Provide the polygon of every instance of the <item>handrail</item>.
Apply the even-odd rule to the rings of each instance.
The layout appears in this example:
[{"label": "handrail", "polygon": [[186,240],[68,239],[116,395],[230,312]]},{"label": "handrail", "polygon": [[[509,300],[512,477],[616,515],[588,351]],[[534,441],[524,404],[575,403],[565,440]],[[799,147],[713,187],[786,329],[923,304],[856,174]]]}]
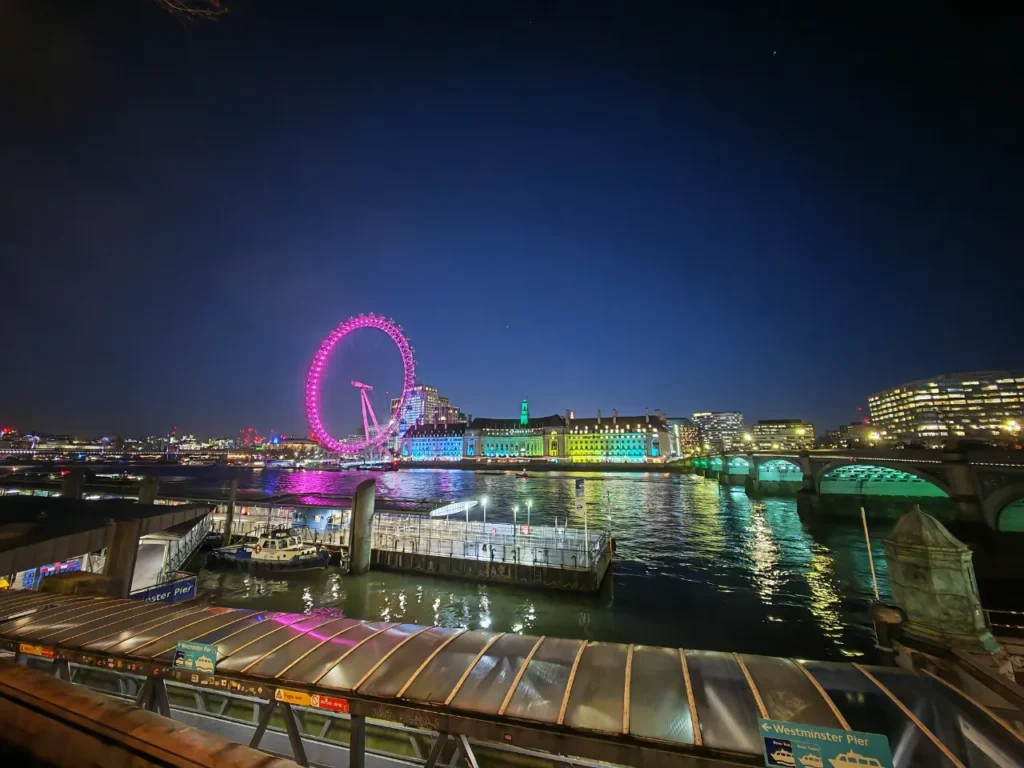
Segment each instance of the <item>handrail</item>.
[{"label": "handrail", "polygon": [[[1004,630],[1011,630],[1010,634],[1018,633],[1024,636],[1024,611],[982,608],[987,626],[995,632],[997,629]],[[993,621],[993,615],[1003,619],[1003,621]],[[1021,617],[1014,619],[1007,619],[1002,617]],[[1018,623],[1004,623],[1008,621],[1015,621]]]}]

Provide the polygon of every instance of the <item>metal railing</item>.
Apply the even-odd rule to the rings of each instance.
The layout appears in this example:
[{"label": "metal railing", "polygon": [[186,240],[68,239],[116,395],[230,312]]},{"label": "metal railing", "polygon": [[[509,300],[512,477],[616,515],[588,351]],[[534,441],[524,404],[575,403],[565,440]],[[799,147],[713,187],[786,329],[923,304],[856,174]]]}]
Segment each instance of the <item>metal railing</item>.
[{"label": "metal railing", "polygon": [[1003,637],[1024,638],[1024,611],[1018,611],[998,609],[989,609],[983,608],[986,622],[994,635]]},{"label": "metal railing", "polygon": [[606,533],[565,527],[515,525],[508,523],[490,523],[430,518],[419,516],[378,514],[374,522],[371,543],[373,549],[387,551],[506,563],[517,563],[575,570],[590,570],[596,567],[607,547]]},{"label": "metal railing", "polygon": [[[294,530],[302,541],[314,544],[322,544],[341,547],[349,544],[349,519],[346,514],[339,523],[326,524],[323,531],[306,527],[270,522],[262,520],[234,520],[232,527],[232,541],[252,540],[276,530]],[[210,532],[223,534],[225,529],[225,520],[214,520],[211,524]]]},{"label": "metal railing", "polygon": [[159,584],[163,584],[174,578],[177,574],[201,546],[210,530],[213,522],[211,513],[202,518],[180,539],[170,541],[168,554],[159,576]]}]

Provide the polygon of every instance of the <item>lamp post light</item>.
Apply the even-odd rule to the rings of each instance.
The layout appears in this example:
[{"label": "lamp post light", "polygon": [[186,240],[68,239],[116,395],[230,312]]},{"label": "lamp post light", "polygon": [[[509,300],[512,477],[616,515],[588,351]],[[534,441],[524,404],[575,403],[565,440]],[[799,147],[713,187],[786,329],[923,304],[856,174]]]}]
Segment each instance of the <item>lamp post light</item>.
[{"label": "lamp post light", "polygon": [[481,498],[483,509],[483,522],[486,527],[486,512],[488,499],[486,495]]},{"label": "lamp post light", "polygon": [[517,537],[518,529],[517,518],[518,506],[513,504],[514,522],[514,527],[513,531],[514,539],[514,547],[517,553],[516,559],[518,562],[518,550]]},{"label": "lamp post light", "polygon": [[528,520],[527,527],[530,528],[531,516],[532,500],[527,500]]}]

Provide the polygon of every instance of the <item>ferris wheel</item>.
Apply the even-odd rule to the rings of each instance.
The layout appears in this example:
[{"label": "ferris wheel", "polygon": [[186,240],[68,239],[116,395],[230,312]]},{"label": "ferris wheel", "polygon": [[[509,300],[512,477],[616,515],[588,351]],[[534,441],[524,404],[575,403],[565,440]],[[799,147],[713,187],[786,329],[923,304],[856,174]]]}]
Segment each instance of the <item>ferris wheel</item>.
[{"label": "ferris wheel", "polygon": [[[367,451],[381,451],[397,432],[399,427],[397,415],[403,412],[415,381],[415,366],[411,347],[400,327],[393,320],[372,314],[351,317],[339,325],[324,339],[315,355],[307,376],[305,401],[308,423],[313,437],[328,450],[346,456],[360,455]],[[340,440],[332,436],[323,425],[320,405],[322,378],[327,364],[334,350],[341,341],[354,332],[365,328],[377,329],[389,336],[400,354],[403,370],[401,391],[396,408],[383,425],[379,423],[367,393],[373,391],[373,386],[356,379],[351,379],[351,385],[359,390],[364,433],[361,437],[351,437]]]}]

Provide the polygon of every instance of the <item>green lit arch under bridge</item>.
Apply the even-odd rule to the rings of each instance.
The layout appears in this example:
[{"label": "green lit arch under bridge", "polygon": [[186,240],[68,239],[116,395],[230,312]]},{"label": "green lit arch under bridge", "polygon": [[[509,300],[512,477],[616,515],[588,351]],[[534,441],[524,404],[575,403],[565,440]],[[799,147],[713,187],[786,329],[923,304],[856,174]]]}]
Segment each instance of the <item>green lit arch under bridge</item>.
[{"label": "green lit arch under bridge", "polygon": [[943,481],[910,467],[899,468],[878,464],[837,462],[826,466],[819,474],[816,483],[818,493],[824,495],[885,496],[920,498],[949,498],[951,494]]},{"label": "green lit arch under bridge", "polygon": [[988,498],[985,503],[986,516],[993,528],[999,531],[1017,533],[1024,533],[1024,481],[999,489]]},{"label": "green lit arch under bridge", "polygon": [[764,482],[802,482],[803,476],[803,468],[797,463],[788,459],[771,459],[760,462],[757,467],[757,480]]}]

